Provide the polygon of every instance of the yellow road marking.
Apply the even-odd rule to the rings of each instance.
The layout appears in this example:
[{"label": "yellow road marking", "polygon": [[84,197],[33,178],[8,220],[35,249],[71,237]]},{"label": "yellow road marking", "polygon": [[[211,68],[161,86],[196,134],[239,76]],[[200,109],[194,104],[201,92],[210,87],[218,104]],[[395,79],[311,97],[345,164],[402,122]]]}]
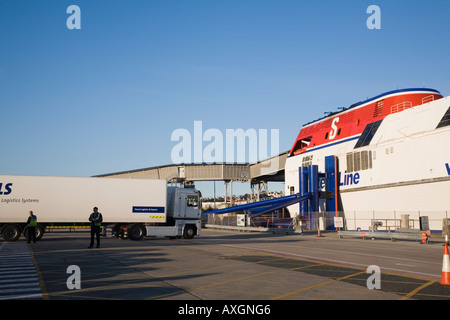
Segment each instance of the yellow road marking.
[{"label": "yellow road marking", "polygon": [[407,294],[399,299],[400,300],[404,300],[408,298],[412,297],[418,292],[426,287],[427,287],[432,284],[436,282],[434,281],[430,281],[418,287]]},{"label": "yellow road marking", "polygon": [[210,284],[195,288],[194,290],[201,290],[209,287],[216,286],[232,282],[244,280],[248,279],[265,275],[273,273],[277,273],[282,271],[279,270],[276,270],[272,271],[264,272],[247,276],[238,278],[231,279],[215,283]]},{"label": "yellow road marking", "polygon": [[335,279],[309,286],[295,291],[289,292],[285,294],[277,296],[269,300],[277,300],[285,298],[292,295],[318,287],[324,286],[331,283],[349,278],[357,275],[366,273],[366,271],[361,271],[363,272],[360,272],[349,275]]},{"label": "yellow road marking", "polygon": [[43,278],[38,265],[37,261],[35,260],[34,253],[30,244],[28,244],[29,249],[31,258],[35,267],[36,272],[38,276],[39,282],[40,287],[42,294],[44,300],[49,300],[49,297],[47,291],[45,287],[45,282],[44,284]]}]

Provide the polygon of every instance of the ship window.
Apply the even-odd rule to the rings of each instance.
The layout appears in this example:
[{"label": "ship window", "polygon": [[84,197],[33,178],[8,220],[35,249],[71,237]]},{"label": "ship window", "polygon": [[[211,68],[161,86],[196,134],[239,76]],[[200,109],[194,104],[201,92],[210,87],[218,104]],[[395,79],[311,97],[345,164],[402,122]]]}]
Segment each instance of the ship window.
[{"label": "ship window", "polygon": [[347,172],[351,172],[355,171],[353,169],[353,153],[348,153],[347,156]]},{"label": "ship window", "polygon": [[436,129],[439,128],[443,127],[448,126],[450,125],[450,106],[441,120],[436,128]]},{"label": "ship window", "polygon": [[367,170],[369,167],[369,162],[368,151],[362,151],[361,154],[361,170]]},{"label": "ship window", "polygon": [[354,171],[360,171],[361,169],[361,153],[359,152],[355,152],[353,155],[353,161]]},{"label": "ship window", "polygon": [[379,121],[374,122],[367,125],[366,126],[355,146],[354,149],[361,147],[369,145],[372,139],[379,127],[382,121],[383,120],[379,120]]},{"label": "ship window", "polygon": [[363,151],[361,152],[355,152],[347,153],[347,171],[348,173],[355,172],[362,170],[372,169],[372,151]]}]

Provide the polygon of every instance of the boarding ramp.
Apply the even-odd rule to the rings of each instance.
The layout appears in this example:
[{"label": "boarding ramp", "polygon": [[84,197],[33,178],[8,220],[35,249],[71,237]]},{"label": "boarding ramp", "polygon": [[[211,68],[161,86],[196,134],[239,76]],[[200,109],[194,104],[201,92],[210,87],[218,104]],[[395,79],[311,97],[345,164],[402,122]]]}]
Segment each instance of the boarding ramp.
[{"label": "boarding ramp", "polygon": [[[299,212],[298,219],[312,219],[313,213],[319,211],[319,199],[327,199],[327,207],[334,211],[337,207],[334,200],[337,196],[337,192],[335,175],[336,171],[335,160],[334,156],[326,157],[326,167],[325,173],[319,173],[317,165],[312,165],[299,167],[299,192],[294,194],[278,198],[271,199],[215,210],[203,212],[204,215],[217,214],[224,214],[234,212],[243,212],[248,216],[252,218],[268,213],[299,203]],[[324,179],[326,187],[326,191],[321,191],[319,187],[319,179]],[[330,202],[333,206],[329,206]]]},{"label": "boarding ramp", "polygon": [[215,210],[210,211],[206,211],[202,213],[203,215],[214,214],[224,214],[234,212],[243,211],[252,217],[254,217],[280,209],[296,203],[297,203],[311,199],[314,196],[310,193],[301,196],[297,194],[272,199],[246,204]]}]

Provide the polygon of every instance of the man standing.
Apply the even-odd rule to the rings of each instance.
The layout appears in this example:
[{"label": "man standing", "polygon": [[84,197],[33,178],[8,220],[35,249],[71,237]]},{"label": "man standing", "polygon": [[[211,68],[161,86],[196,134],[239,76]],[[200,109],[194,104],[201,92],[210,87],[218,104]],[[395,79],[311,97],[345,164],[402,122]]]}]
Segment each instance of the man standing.
[{"label": "man standing", "polygon": [[98,208],[94,206],[93,210],[94,212],[90,215],[89,220],[91,223],[91,240],[89,248],[93,248],[94,242],[94,235],[96,236],[97,244],[97,248],[101,247],[100,246],[100,233],[101,225],[103,220],[102,218],[102,214],[98,212]]},{"label": "man standing", "polygon": [[29,211],[29,216],[27,220],[27,225],[28,239],[28,244],[32,240],[34,244],[36,241],[36,233],[37,219],[36,215],[33,214],[33,211]]}]

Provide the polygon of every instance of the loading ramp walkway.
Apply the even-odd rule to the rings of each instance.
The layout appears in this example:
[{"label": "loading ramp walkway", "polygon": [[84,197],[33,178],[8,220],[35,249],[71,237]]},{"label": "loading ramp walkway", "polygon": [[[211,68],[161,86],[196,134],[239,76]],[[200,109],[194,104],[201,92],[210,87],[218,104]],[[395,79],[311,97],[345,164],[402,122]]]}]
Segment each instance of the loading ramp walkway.
[{"label": "loading ramp walkway", "polygon": [[252,203],[241,205],[215,210],[203,212],[203,214],[222,214],[234,212],[243,211],[248,214],[254,217],[277,210],[296,203],[308,200],[312,197],[311,192],[302,196],[298,194],[291,195]]},{"label": "loading ramp walkway", "polygon": [[[326,206],[328,211],[333,211],[337,210],[336,200],[338,196],[337,181],[337,165],[335,156],[329,156],[325,158],[325,173],[319,173],[317,165],[310,165],[307,167],[299,167],[299,192],[294,194],[278,198],[271,199],[220,209],[203,212],[204,215],[215,214],[223,214],[242,211],[251,217],[255,217],[299,203],[299,218],[312,217],[312,213],[319,212],[319,199],[326,199]],[[321,191],[319,185],[319,178],[324,180],[325,192]]]}]

